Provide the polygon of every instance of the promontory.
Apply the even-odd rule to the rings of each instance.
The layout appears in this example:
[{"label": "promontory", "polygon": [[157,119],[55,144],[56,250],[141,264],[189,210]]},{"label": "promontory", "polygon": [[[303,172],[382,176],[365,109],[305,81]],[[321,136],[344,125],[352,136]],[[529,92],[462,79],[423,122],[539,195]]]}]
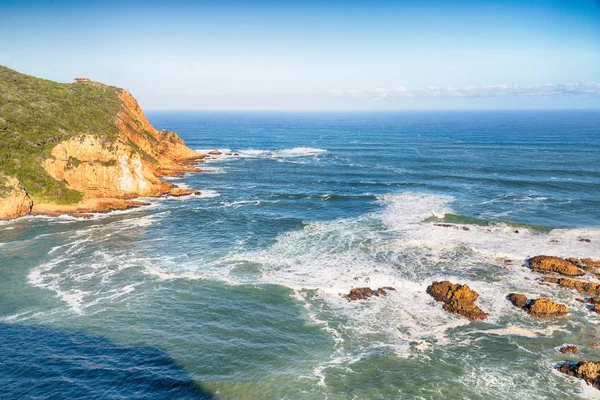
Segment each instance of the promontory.
[{"label": "promontory", "polygon": [[128,91],[88,80],[71,83],[59,83],[34,77],[0,66],[0,219],[12,219],[31,214],[57,215],[62,214],[78,214],[134,207],[142,203],[131,199],[138,197],[153,197],[171,194],[176,195],[192,194],[191,190],[179,188],[159,178],[197,170],[193,165],[205,157],[191,149],[173,132],[156,130],[149,122],[135,99]]}]

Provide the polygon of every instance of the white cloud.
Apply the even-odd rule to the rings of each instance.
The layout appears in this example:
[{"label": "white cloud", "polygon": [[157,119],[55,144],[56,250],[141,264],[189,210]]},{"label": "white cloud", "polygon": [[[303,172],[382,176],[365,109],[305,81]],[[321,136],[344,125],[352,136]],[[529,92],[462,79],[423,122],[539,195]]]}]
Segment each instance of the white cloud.
[{"label": "white cloud", "polygon": [[340,90],[329,93],[337,97],[347,97],[359,99],[369,98],[379,100],[394,98],[482,98],[509,97],[534,97],[551,98],[555,97],[600,96],[600,83],[591,82],[589,83],[568,83],[520,86],[500,84],[496,85],[453,87],[438,87],[430,86],[424,89],[411,90],[402,85],[395,88],[381,88],[362,90]]}]

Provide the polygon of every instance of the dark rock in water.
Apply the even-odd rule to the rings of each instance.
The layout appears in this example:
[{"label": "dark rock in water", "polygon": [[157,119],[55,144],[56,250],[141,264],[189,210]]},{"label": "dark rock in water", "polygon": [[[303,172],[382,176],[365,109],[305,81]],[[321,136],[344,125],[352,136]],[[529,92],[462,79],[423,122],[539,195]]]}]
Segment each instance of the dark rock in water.
[{"label": "dark rock in water", "polygon": [[513,232],[517,234],[519,233],[519,230],[514,230]]},{"label": "dark rock in water", "polygon": [[514,305],[524,310],[531,315],[544,318],[549,317],[559,317],[568,314],[569,310],[567,306],[553,302],[553,301],[547,298],[540,298],[529,301],[525,295],[521,294],[511,293],[507,297]]},{"label": "dark rock in water", "polygon": [[578,241],[582,242],[591,243],[591,240],[587,238],[579,238]]},{"label": "dark rock in water", "polygon": [[571,345],[567,345],[560,348],[559,351],[564,354],[571,353],[578,353],[579,351],[579,349],[575,346]]},{"label": "dark rock in water", "polygon": [[512,293],[507,296],[507,298],[517,307],[523,309],[525,309],[527,305],[527,297],[522,294]]},{"label": "dark rock in water", "polygon": [[557,370],[567,375],[579,378],[584,380],[588,384],[592,386],[597,389],[600,389],[600,362],[595,363],[588,361],[582,361],[575,364],[565,363],[558,367],[557,366]]},{"label": "dark rock in water", "polygon": [[588,303],[585,299],[577,298],[575,298],[575,301],[582,303]]},{"label": "dark rock in water", "polygon": [[584,272],[572,263],[562,258],[558,257],[540,255],[530,258],[528,261],[530,267],[533,271],[541,273],[555,273],[567,276],[580,276],[584,275]]},{"label": "dark rock in water", "polygon": [[454,284],[448,281],[441,282],[433,282],[427,289],[427,293],[431,295],[435,300],[444,302],[443,309],[448,312],[461,315],[473,320],[482,320],[490,316],[474,304],[478,297],[477,293],[469,288],[468,285]]},{"label": "dark rock in water", "polygon": [[553,243],[559,243],[559,240],[555,239],[552,239],[548,242]]},{"label": "dark rock in water", "polygon": [[361,300],[370,299],[368,298],[383,296],[387,295],[387,291],[395,291],[395,289],[390,287],[379,288],[375,290],[368,287],[362,287],[358,288],[353,288],[349,294],[342,296],[350,301]]},{"label": "dark rock in water", "polygon": [[451,228],[459,230],[461,229],[465,231],[469,231],[471,229],[468,227],[462,226],[460,227],[452,224],[442,223],[435,223],[432,225],[440,227]]},{"label": "dark rock in water", "polygon": [[237,153],[232,154],[235,156],[239,156],[239,154]]}]

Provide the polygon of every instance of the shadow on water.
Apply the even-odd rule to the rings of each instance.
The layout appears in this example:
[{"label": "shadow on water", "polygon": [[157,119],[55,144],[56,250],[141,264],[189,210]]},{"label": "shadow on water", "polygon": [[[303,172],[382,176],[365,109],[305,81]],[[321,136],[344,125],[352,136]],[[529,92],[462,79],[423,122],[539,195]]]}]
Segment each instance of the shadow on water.
[{"label": "shadow on water", "polygon": [[183,399],[216,400],[215,396],[203,388],[196,382],[162,350],[152,347],[121,346],[103,338],[88,336],[79,332],[59,330],[41,326],[30,326],[0,323],[0,385],[2,389],[0,397],[14,399],[22,398],[51,399]]}]

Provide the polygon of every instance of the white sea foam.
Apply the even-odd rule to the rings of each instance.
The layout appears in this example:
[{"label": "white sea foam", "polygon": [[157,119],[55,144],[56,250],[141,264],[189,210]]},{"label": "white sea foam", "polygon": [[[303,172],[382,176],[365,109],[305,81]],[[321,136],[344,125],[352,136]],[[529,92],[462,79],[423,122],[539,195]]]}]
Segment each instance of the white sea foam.
[{"label": "white sea foam", "polygon": [[[222,153],[221,155],[211,156],[205,160],[210,163],[227,160],[234,158],[252,158],[275,159],[288,159],[306,157],[312,157],[322,155],[328,151],[324,149],[307,147],[296,147],[298,148],[282,149],[277,150],[255,149],[232,150],[230,149],[218,149]],[[201,149],[196,149],[198,153],[206,154],[211,150]]]},{"label": "white sea foam", "polygon": [[202,198],[212,198],[220,196],[220,195],[217,191],[213,190],[205,189],[203,190],[201,190],[199,195],[196,195],[197,197]]}]

